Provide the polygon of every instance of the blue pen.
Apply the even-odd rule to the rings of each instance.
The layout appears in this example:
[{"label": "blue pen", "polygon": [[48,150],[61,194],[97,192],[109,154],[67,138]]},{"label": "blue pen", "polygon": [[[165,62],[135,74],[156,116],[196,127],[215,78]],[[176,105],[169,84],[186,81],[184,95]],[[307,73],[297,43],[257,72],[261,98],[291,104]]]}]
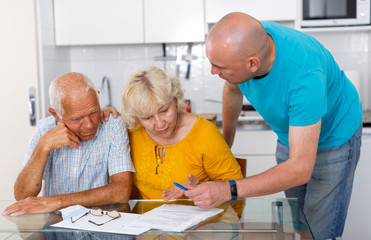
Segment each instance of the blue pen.
[{"label": "blue pen", "polygon": [[174,182],[174,185],[177,187],[186,191],[189,190],[187,188],[176,182]]}]

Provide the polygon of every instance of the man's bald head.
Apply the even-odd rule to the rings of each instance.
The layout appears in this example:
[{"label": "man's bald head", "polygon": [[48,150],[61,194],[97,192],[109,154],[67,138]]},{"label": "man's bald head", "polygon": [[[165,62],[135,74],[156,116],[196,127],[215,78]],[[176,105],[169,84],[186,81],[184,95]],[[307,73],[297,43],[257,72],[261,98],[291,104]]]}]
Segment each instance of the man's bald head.
[{"label": "man's bald head", "polygon": [[264,58],[268,51],[269,45],[268,36],[265,30],[259,21],[249,15],[239,12],[233,12],[225,16],[213,26],[208,35],[206,41],[206,49],[217,47],[221,51],[227,51],[232,54],[236,59],[245,59],[249,56],[253,55],[262,58]]}]

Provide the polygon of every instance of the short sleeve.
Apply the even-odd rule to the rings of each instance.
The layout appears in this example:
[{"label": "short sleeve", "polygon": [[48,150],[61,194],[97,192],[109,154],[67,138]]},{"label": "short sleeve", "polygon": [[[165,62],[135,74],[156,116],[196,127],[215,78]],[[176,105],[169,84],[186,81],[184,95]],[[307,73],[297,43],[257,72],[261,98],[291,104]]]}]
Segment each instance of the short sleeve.
[{"label": "short sleeve", "polygon": [[129,171],[134,173],[135,171],[131,158],[130,154],[130,150],[129,139],[126,127],[124,120],[120,116],[116,119],[111,119],[113,122],[111,129],[110,139],[109,160],[108,169],[110,177],[111,176],[117,173],[122,172]]},{"label": "short sleeve", "polygon": [[232,153],[230,148],[225,141],[221,133],[218,128],[214,125],[208,121],[208,130],[204,129],[202,136],[204,140],[202,146],[207,149],[203,160],[204,168],[208,176],[213,180],[228,180],[241,179],[243,176],[239,165]]},{"label": "short sleeve", "polygon": [[[31,138],[26,149],[26,153],[24,158],[23,167],[25,166],[30,159],[35,147],[42,135],[43,135],[48,131],[54,127],[55,127],[57,123],[56,123],[55,119],[51,116],[46,118],[45,118],[38,121],[36,129]],[[51,152],[48,157],[48,159],[44,169],[43,175],[43,179],[45,179],[48,177],[46,176],[50,171]]]},{"label": "short sleeve", "polygon": [[289,125],[294,126],[304,126],[311,125],[319,121],[327,112],[327,93],[326,80],[322,72],[318,71],[319,72],[313,72],[307,73],[303,76],[299,78],[295,82],[289,90],[288,95],[288,105],[289,121]]}]

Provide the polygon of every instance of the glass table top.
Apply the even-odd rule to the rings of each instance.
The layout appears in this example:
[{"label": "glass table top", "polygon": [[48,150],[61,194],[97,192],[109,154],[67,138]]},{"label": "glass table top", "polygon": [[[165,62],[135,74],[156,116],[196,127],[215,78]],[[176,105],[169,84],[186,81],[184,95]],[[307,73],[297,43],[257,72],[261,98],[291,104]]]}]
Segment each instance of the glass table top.
[{"label": "glass table top", "polygon": [[[137,236],[97,232],[91,232],[79,230],[51,227],[50,225],[63,220],[58,211],[44,214],[33,214],[15,217],[0,215],[0,239],[214,239],[274,239],[279,240],[288,239],[292,240],[307,239],[314,239],[301,208],[296,199],[284,198],[247,198],[227,202],[218,207],[224,209],[223,212],[192,227],[181,233],[168,232],[152,229],[147,232]],[[104,210],[117,210],[121,212],[125,212],[142,214],[165,203],[168,204],[174,204],[193,205],[193,202],[189,200],[179,200],[167,202],[160,200],[131,200],[126,204],[120,204],[101,206]],[[14,202],[12,201],[0,201],[0,212]]]}]

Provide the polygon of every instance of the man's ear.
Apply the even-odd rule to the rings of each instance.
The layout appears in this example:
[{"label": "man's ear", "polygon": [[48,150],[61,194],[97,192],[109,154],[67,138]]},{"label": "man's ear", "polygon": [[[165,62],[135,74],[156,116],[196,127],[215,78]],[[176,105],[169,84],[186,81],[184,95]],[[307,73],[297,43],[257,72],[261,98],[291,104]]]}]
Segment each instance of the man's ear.
[{"label": "man's ear", "polygon": [[258,68],[259,70],[260,65],[260,61],[257,57],[253,56],[251,57],[249,57],[247,61],[247,68],[253,73],[257,72]]},{"label": "man's ear", "polygon": [[50,108],[48,109],[49,111],[58,122],[63,122],[62,119],[61,119],[53,108]]}]

